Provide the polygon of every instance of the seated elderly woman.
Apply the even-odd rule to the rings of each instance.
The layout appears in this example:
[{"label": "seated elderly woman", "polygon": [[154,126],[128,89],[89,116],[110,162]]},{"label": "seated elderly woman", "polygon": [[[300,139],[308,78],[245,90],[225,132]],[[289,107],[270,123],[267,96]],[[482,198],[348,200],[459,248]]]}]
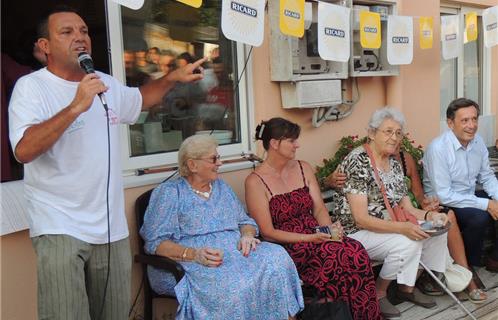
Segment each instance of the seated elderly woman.
[{"label": "seated elderly woman", "polygon": [[[436,196],[425,196],[415,159],[407,152],[400,149],[400,144],[398,149],[393,156],[401,165],[405,177],[408,193],[413,205],[424,210],[432,210],[439,211],[444,208],[439,206],[439,202]],[[447,215],[452,227],[448,230],[448,245],[449,253],[456,263],[470,270],[470,268],[466,257],[464,244],[460,229],[457,222],[455,214],[452,210],[448,210]],[[465,292],[458,293],[457,296],[462,300],[468,299],[475,303],[484,303],[487,299],[487,294],[477,286],[475,281],[471,279]],[[425,293],[431,295],[444,295],[443,291],[439,286],[427,273],[423,273],[417,282],[417,286]],[[346,181],[346,175],[338,169],[334,170],[323,182],[330,187],[336,189],[342,188]]]},{"label": "seated elderly woman", "polygon": [[303,308],[303,301],[298,274],[291,259],[281,246],[265,242],[261,243],[255,237],[257,230],[255,222],[249,218],[237,197],[229,186],[218,177],[218,169],[221,163],[217,150],[217,144],[213,137],[197,135],[187,138],[181,145],[179,153],[180,178],[162,183],[153,191],[140,233],[145,241],[145,250],[149,253],[168,257],[179,262],[185,270],[185,275],[175,287],[170,281],[165,272],[154,268],[148,270],[152,289],[158,293],[166,293],[173,286],[179,303],[176,319],[290,319]]},{"label": "seated elderly woman", "polygon": [[[422,294],[414,285],[419,272],[419,262],[421,261],[432,270],[443,273],[446,267],[445,254],[447,242],[446,234],[432,237],[419,226],[416,220],[441,219],[444,224],[448,221],[446,215],[431,211],[426,211],[414,208],[408,195],[401,164],[393,157],[403,136],[404,116],[398,111],[388,107],[375,111],[370,120],[368,130],[368,143],[353,150],[340,165],[340,170],[346,174],[345,186],[339,191],[338,208],[334,216],[340,220],[348,236],[361,242],[373,260],[379,260],[384,262],[376,284],[377,292],[382,313],[387,318],[399,317],[400,313],[386,298],[387,287],[392,280],[396,280],[399,285],[396,295],[399,301],[410,301],[423,307],[430,308],[437,305],[431,298]],[[397,215],[398,211],[403,211],[405,216]],[[384,194],[388,197],[385,203]]]},{"label": "seated elderly woman", "polygon": [[[258,126],[256,130],[256,140],[262,140],[267,156],[262,165],[246,178],[246,202],[251,216],[256,220],[265,239],[282,244],[295,262],[304,287],[326,297],[330,300],[346,302],[354,319],[366,319],[373,320],[382,319],[375,289],[375,282],[368,254],[359,242],[348,237],[343,237],[340,225],[332,222],[321,197],[319,187],[311,166],[305,161],[295,160],[296,151],[299,146],[298,139],[300,132],[300,126],[283,118],[272,118]],[[338,233],[328,234],[316,231],[319,226],[329,226]]]}]

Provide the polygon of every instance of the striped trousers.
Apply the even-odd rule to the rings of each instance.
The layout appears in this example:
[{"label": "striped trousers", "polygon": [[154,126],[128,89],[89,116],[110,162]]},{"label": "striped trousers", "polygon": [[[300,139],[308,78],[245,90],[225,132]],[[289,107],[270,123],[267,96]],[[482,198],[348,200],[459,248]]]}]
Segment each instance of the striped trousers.
[{"label": "striped trousers", "polygon": [[130,299],[131,256],[128,238],[110,243],[110,272],[106,295],[104,301],[104,289],[106,284],[108,265],[108,249],[107,244],[90,244],[67,235],[42,235],[31,239],[37,255],[38,293],[38,319],[63,320],[122,320],[128,318]]}]

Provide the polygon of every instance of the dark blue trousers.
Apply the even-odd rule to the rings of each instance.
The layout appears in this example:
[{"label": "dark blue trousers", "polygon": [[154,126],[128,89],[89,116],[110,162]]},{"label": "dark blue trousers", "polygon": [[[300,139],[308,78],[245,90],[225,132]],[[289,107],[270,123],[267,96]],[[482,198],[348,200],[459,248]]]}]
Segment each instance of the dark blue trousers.
[{"label": "dark blue trousers", "polygon": [[[485,238],[486,232],[490,226],[494,228],[494,221],[488,212],[475,208],[452,208],[455,212],[458,224],[462,232],[467,259],[470,265],[475,266],[482,266],[481,259],[483,248],[483,243]],[[495,247],[492,256],[493,259],[498,260],[498,237],[495,235]],[[475,194],[482,198],[487,198],[487,194],[483,192],[479,192]]]}]

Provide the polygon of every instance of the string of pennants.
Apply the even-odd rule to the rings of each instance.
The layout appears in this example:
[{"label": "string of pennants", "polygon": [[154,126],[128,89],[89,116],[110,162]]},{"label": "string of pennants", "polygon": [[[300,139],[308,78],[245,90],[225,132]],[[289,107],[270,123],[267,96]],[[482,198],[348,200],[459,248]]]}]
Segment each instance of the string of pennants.
[{"label": "string of pennants", "polygon": [[[318,53],[322,59],[343,62],[349,61],[350,56],[350,23],[351,8],[324,2],[318,0]],[[253,46],[259,46],[263,43],[264,33],[265,0],[222,0],[221,29],[226,38]],[[406,16],[388,15],[387,20],[387,54],[388,62],[392,65],[400,65],[412,63],[414,38],[413,29],[414,17]],[[442,55],[444,59],[451,59],[458,56],[462,43],[474,41],[478,38],[477,15],[474,11],[465,15],[464,31],[460,31],[460,15],[441,16],[441,29]],[[304,33],[306,21],[311,21],[312,10],[311,3],[304,0],[279,0],[279,26],[282,33],[289,36],[302,37]],[[381,47],[381,14],[364,10],[359,12],[359,21],[360,43],[363,48],[370,49],[377,49]],[[483,10],[482,16],[484,45],[489,48],[498,44],[498,5]],[[433,41],[434,22],[432,17],[418,17],[419,23],[419,45],[421,49],[432,49]],[[198,8],[202,5],[202,0],[176,0],[180,2]],[[113,0],[119,3],[128,2],[140,2],[142,5],[144,0]]]}]

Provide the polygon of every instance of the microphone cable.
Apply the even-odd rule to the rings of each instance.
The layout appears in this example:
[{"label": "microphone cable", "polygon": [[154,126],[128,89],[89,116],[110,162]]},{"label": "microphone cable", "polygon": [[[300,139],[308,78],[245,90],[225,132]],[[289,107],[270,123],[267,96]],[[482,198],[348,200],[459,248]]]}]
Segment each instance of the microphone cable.
[{"label": "microphone cable", "polygon": [[107,271],[101,308],[99,314],[98,319],[102,319],[105,303],[107,292],[108,285],[110,277],[110,268],[111,270],[110,261],[111,252],[110,241],[110,210],[109,199],[110,177],[111,164],[111,160],[110,129],[110,123],[108,107],[106,102],[101,100],[106,113],[107,131],[107,168],[106,191],[106,207],[107,229]]}]

